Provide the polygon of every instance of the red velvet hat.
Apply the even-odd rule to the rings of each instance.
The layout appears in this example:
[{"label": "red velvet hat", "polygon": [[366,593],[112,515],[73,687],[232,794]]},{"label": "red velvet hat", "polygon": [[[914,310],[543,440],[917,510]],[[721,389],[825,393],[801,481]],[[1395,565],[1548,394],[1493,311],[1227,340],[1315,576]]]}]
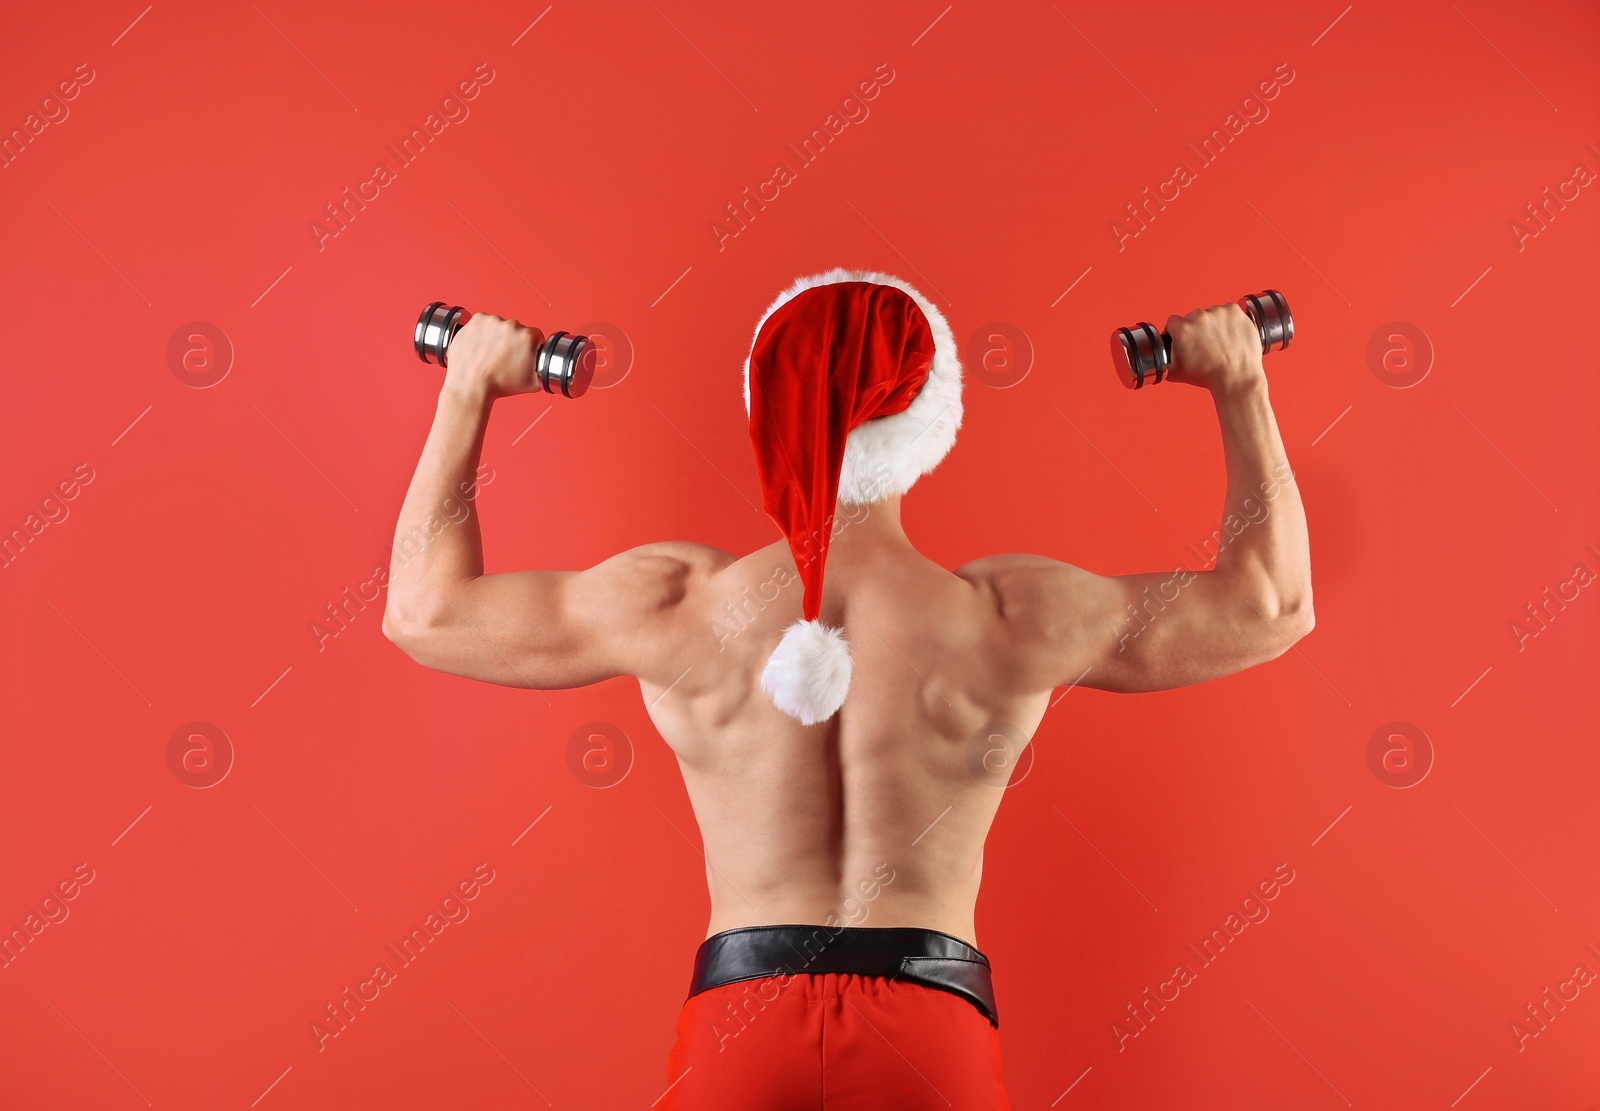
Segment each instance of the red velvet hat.
[{"label": "red velvet hat", "polygon": [[835,503],[866,504],[904,491],[948,452],[961,418],[959,365],[948,326],[933,306],[903,282],[885,275],[840,269],[797,282],[768,311],[758,329],[746,370],[746,398],[765,511],[787,538],[803,587],[802,620],[789,625],[763,672],[762,685],[777,706],[809,726],[830,717],[842,704],[850,682],[851,660],[842,632],[819,622],[825,562],[833,530]]}]

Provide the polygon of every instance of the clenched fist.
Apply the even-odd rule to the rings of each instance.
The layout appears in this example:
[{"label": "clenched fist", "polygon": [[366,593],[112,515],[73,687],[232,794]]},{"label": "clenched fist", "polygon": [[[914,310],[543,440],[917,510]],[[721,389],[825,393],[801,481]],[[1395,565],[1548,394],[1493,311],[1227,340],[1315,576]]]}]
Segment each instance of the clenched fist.
[{"label": "clenched fist", "polygon": [[536,373],[537,355],[546,338],[542,331],[486,313],[472,315],[450,341],[445,381],[446,388],[460,390],[492,400],[497,397],[539,391],[541,387]]},{"label": "clenched fist", "polygon": [[1238,303],[1231,303],[1193,311],[1185,316],[1171,315],[1164,328],[1171,339],[1172,364],[1167,376],[1168,380],[1197,385],[1217,393],[1264,380],[1263,353],[1260,332]]}]

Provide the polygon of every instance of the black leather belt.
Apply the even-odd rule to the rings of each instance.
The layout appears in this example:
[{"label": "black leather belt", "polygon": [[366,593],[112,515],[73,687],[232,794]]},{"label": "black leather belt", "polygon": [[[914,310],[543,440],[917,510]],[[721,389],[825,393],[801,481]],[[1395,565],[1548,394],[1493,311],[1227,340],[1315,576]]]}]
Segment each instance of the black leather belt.
[{"label": "black leather belt", "polygon": [[689,996],[730,983],[776,975],[839,973],[904,980],[947,991],[968,1000],[995,1028],[999,1027],[988,959],[983,953],[954,936],[929,929],[902,927],[832,927],[821,925],[786,924],[737,928],[708,937],[697,949]]}]

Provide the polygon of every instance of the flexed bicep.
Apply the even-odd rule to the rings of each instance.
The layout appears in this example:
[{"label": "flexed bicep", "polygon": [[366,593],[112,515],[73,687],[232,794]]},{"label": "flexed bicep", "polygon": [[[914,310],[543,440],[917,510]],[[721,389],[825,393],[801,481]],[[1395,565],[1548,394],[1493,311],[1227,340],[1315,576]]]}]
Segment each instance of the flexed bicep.
[{"label": "flexed bicep", "polygon": [[956,573],[982,584],[995,601],[1013,678],[1022,691],[1036,691],[1074,685],[1124,692],[1165,690],[1217,678],[1275,658],[1308,629],[1309,614],[1283,612],[1239,575],[1185,570],[1106,577],[1057,560],[1035,555],[1007,554],[973,562]]},{"label": "flexed bicep", "polygon": [[1074,683],[1115,691],[1156,691],[1216,678],[1276,658],[1313,627],[1309,545],[1304,509],[1268,399],[1259,334],[1237,305],[1223,305],[1169,318],[1174,364],[1169,379],[1210,389],[1222,434],[1227,480],[1215,568],[1105,577],[1043,556],[1003,555],[976,561],[957,572],[981,585],[998,607],[1002,631],[1017,645],[1013,671],[1022,688],[1036,690]]},{"label": "flexed bicep", "polygon": [[659,681],[681,652],[681,643],[691,634],[684,617],[691,600],[714,572],[733,560],[730,554],[699,544],[668,542],[631,549],[583,571],[539,570],[482,575],[435,591],[424,610],[406,617],[386,616],[385,634],[415,660],[435,670],[504,685],[540,689],[568,689],[626,675]]}]

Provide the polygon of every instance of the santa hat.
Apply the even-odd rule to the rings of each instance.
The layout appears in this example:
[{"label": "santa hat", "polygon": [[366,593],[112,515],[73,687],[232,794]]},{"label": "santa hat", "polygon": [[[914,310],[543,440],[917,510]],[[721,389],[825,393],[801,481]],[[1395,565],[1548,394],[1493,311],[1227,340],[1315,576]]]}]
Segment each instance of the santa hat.
[{"label": "santa hat", "polygon": [[961,369],[952,330],[939,310],[908,282],[880,272],[838,268],[796,280],[769,305],[758,324],[745,369],[744,395],[765,510],[787,539],[803,585],[802,619],[789,625],[762,672],[761,685],[777,707],[809,726],[828,719],[841,707],[849,687],[852,658],[841,631],[819,622],[824,566],[832,534],[835,502],[863,506],[905,492],[947,455],[962,420]]}]

